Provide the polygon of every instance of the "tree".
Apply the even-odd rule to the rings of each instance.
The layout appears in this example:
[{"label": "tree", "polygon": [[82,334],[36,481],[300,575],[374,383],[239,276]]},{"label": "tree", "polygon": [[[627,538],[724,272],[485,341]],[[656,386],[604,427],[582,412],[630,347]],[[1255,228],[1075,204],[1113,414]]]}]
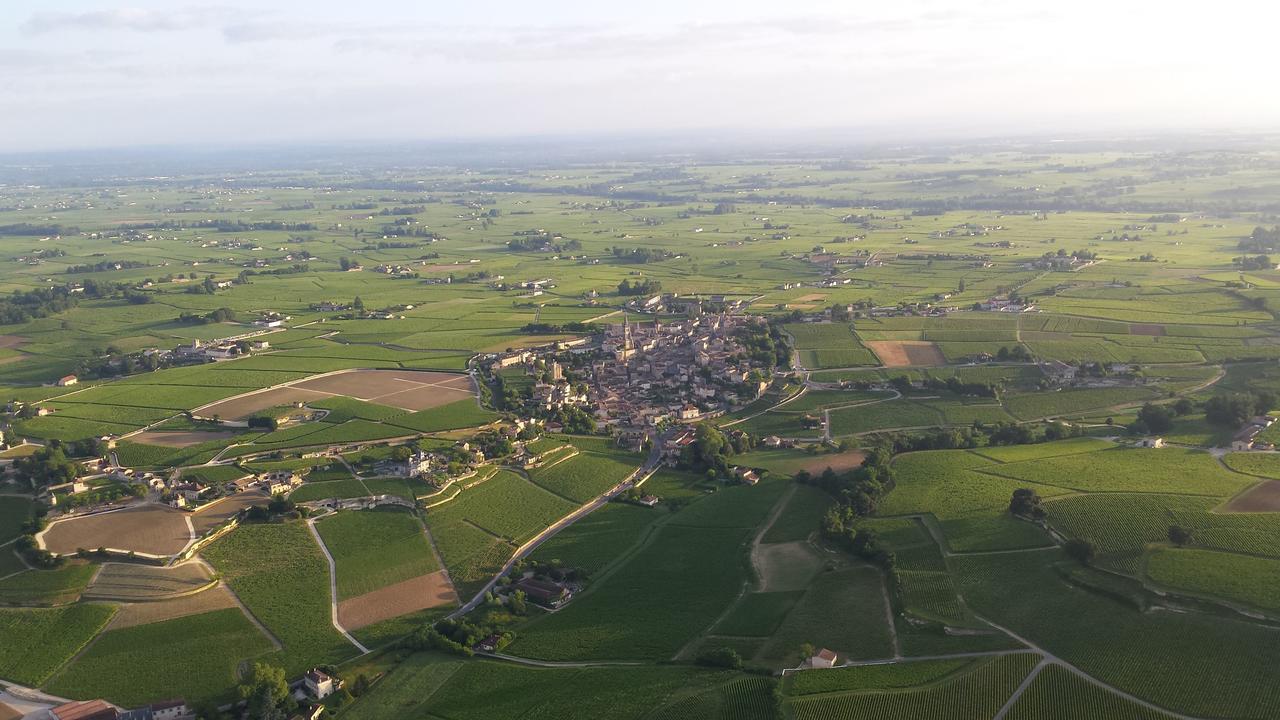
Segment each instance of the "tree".
[{"label": "tree", "polygon": [[1074,538],[1067,541],[1064,547],[1065,552],[1069,557],[1082,565],[1090,565],[1096,556],[1096,547],[1092,541],[1084,538]]},{"label": "tree", "polygon": [[1177,525],[1171,525],[1168,530],[1168,537],[1170,542],[1181,547],[1192,543],[1192,531]]},{"label": "tree", "polygon": [[238,692],[241,699],[247,701],[251,718],[288,718],[284,710],[292,703],[283,668],[255,662],[244,682],[238,686]]},{"label": "tree", "polygon": [[509,597],[508,605],[512,613],[518,615],[525,615],[527,612],[527,605],[526,594],[520,590],[515,590]]},{"label": "tree", "polygon": [[731,648],[725,647],[719,647],[701,651],[695,658],[695,663],[699,665],[732,669],[740,669],[742,665],[742,660],[739,654]]},{"label": "tree", "polygon": [[1146,402],[1138,413],[1138,423],[1145,427],[1147,432],[1156,433],[1165,433],[1173,429],[1173,414],[1164,406]]},{"label": "tree", "polygon": [[352,303],[352,307],[355,312],[359,315],[363,315],[365,311],[365,305],[361,297],[356,296]]},{"label": "tree", "polygon": [[802,659],[807,659],[813,657],[817,651],[815,647],[812,643],[807,642],[800,644],[800,654]]},{"label": "tree", "polygon": [[1041,498],[1033,489],[1019,488],[1014,491],[1009,506],[1010,514],[1037,519],[1041,519],[1045,516],[1045,512],[1041,505]]}]

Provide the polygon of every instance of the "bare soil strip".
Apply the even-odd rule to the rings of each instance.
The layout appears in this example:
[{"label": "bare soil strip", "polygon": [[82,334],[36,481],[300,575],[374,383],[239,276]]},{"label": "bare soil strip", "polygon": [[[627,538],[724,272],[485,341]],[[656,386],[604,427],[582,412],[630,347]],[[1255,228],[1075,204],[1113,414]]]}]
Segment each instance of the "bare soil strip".
[{"label": "bare soil strip", "polygon": [[1260,512],[1275,512],[1280,511],[1280,481],[1270,480],[1259,484],[1232,499],[1222,508],[1221,512],[1237,513]]},{"label": "bare soil strip", "polygon": [[927,341],[865,341],[864,345],[871,349],[885,367],[918,367],[939,366],[947,364],[945,358],[935,343]]},{"label": "bare soil strip", "polygon": [[417,611],[458,603],[458,597],[444,571],[438,571],[407,580],[340,602],[338,608],[339,622],[349,630],[356,630],[386,620]]},{"label": "bare soil strip", "polygon": [[228,432],[188,431],[146,431],[129,437],[130,442],[178,448],[188,447],[216,440],[229,440],[235,434]]},{"label": "bare soil strip", "polygon": [[139,602],[122,604],[105,630],[114,630],[173,619],[237,606],[235,599],[225,585],[220,584],[205,591],[177,599],[154,602]]}]

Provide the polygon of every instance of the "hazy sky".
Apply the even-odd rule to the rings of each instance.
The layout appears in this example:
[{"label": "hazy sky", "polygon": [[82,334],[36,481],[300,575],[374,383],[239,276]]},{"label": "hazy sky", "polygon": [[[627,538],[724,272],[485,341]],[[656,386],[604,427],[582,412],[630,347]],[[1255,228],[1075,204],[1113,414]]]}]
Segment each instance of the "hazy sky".
[{"label": "hazy sky", "polygon": [[341,0],[183,1],[0,0],[0,151],[179,143],[355,141],[745,129],[846,128],[865,135],[946,131],[979,135],[1101,129],[1174,129],[1201,126],[1247,129],[1280,128],[1280,93],[1275,92],[1274,29],[1280,10],[1260,0],[1162,0],[897,0],[893,2],[802,0],[646,0],[642,2],[573,2],[561,0]]}]

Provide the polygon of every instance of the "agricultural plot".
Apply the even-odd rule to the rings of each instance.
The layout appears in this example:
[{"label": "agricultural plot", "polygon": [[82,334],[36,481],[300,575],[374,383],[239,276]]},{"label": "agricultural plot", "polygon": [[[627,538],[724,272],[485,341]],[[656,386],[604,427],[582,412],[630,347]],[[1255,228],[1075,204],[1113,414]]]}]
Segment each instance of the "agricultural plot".
[{"label": "agricultural plot", "polygon": [[192,702],[227,699],[237,678],[237,669],[241,661],[269,652],[273,645],[236,607],[208,613],[105,632],[80,656],[53,679],[47,688],[52,692],[69,697],[102,697],[125,707],[137,706],[170,695],[178,695]]},{"label": "agricultural plot", "polygon": [[962,670],[972,669],[981,661],[959,658],[959,659],[907,661],[884,664],[843,667],[816,672],[800,672],[789,674],[781,685],[784,693],[788,698],[838,692],[876,691],[908,688],[932,684]]},{"label": "agricultural plot", "polygon": [[824,491],[815,487],[797,484],[793,493],[782,510],[762,538],[763,543],[777,543],[806,540],[818,528],[822,517],[834,502],[834,498]]},{"label": "agricultural plot", "polygon": [[[974,611],[1010,629],[1102,681],[1169,710],[1204,717],[1264,717],[1277,713],[1280,700],[1272,685],[1266,681],[1280,631],[1250,623],[1199,613],[1145,612],[1095,593],[1081,592],[1065,586],[1051,565],[1062,558],[1057,552],[991,556],[957,556],[950,559],[966,601]],[[1018,603],[1008,603],[1008,597],[1019,597]]]},{"label": "agricultural plot", "polygon": [[532,469],[528,473],[531,481],[547,490],[574,502],[585,503],[620,483],[636,470],[637,465],[616,455],[604,455],[588,452],[583,452],[564,461]]},{"label": "agricultural plot", "polygon": [[1280,614],[1280,559],[1258,557],[1194,549],[1161,548],[1153,552],[1146,561],[1147,576],[1157,584],[1175,591],[1216,598],[1273,614]]},{"label": "agricultural plot", "polygon": [[784,330],[791,335],[803,366],[812,369],[845,367],[876,364],[876,357],[858,341],[849,325],[841,323],[803,323],[785,325]]},{"label": "agricultural plot", "polygon": [[428,512],[427,521],[430,528],[460,522],[464,522],[479,528],[497,538],[520,544],[574,509],[575,505],[508,471],[502,471],[478,485],[463,491],[459,498]]},{"label": "agricultural plot", "polygon": [[0,602],[17,604],[38,605],[57,605],[75,601],[79,597],[98,571],[97,566],[81,561],[70,561],[55,569],[45,570],[34,569],[23,571],[0,580]]},{"label": "agricultural plot", "polygon": [[930,514],[937,519],[952,550],[961,551],[1005,549],[1048,546],[1050,541],[1047,535],[1033,525],[1011,518],[1008,513],[1008,504],[1014,490],[1031,485],[1042,497],[1064,494],[1067,490],[1050,486],[1043,486],[987,473],[989,461],[966,451],[932,451],[898,456],[894,462],[896,487],[884,500],[878,512],[883,516],[918,514]]},{"label": "agricultural plot", "polygon": [[[404,717],[423,712],[453,720],[486,720],[497,717],[519,717],[534,720],[586,720],[605,717],[621,720],[639,720],[678,694],[698,690],[739,676],[729,673],[676,667],[580,668],[537,668],[483,661],[462,664],[456,669],[426,670],[420,665],[409,668],[418,672],[406,681],[425,693],[415,697],[395,688],[396,682],[380,683],[369,699],[362,699],[357,707],[361,717],[378,718]],[[745,715],[744,720],[766,719],[772,716]]]},{"label": "agricultural plot", "polygon": [[[748,531],[736,528],[693,528],[668,525],[657,531],[651,540],[614,573],[597,583],[563,610],[531,621],[507,652],[540,660],[637,659],[667,659],[699,632],[709,626],[737,595],[746,577],[742,552]],[[627,623],[608,622],[609,617],[628,616]]]},{"label": "agricultural plot", "polygon": [[799,647],[805,643],[834,650],[842,656],[859,659],[875,659],[892,657],[894,653],[887,620],[888,616],[880,572],[868,567],[846,569],[822,573],[812,582],[762,650],[761,659],[776,667],[794,666],[799,661]]},{"label": "agricultural plot", "polygon": [[0,500],[0,544],[6,543],[22,534],[24,524],[33,516],[34,504],[29,498],[16,495],[3,495]]},{"label": "agricultural plot", "polygon": [[961,717],[993,717],[1037,663],[1036,657],[1025,654],[1014,654],[978,663],[973,669],[953,674],[938,684],[917,689],[839,693],[826,696],[796,699],[788,702],[788,707],[796,720],[821,720],[858,717],[895,718],[919,720]]},{"label": "agricultural plot", "polygon": [[401,415],[390,419],[387,423],[412,431],[424,433],[440,432],[483,425],[498,419],[494,413],[480,408],[473,399],[452,401],[429,410]]},{"label": "agricultural plot", "polygon": [[52,609],[0,609],[0,634],[6,641],[0,644],[0,678],[32,687],[40,686],[60,667],[94,637],[110,619],[115,610],[112,606],[99,604],[76,604]]},{"label": "agricultural plot", "polygon": [[831,434],[837,437],[899,428],[926,427],[936,426],[942,423],[942,418],[939,412],[933,408],[903,399],[899,399],[862,406],[856,406],[829,411]]},{"label": "agricultural plot", "polygon": [[283,650],[270,656],[271,661],[284,666],[289,674],[297,674],[319,663],[337,662],[354,655],[356,651],[331,625],[328,564],[305,526],[299,522],[283,524],[253,524],[243,525],[212,544],[202,553],[250,610],[285,645]]},{"label": "agricultural plot", "polygon": [[213,580],[207,568],[201,564],[192,562],[170,567],[159,567],[141,564],[108,562],[103,564],[84,594],[85,600],[146,601],[156,601],[197,592],[208,587]]},{"label": "agricultural plot", "polygon": [[345,600],[438,570],[422,527],[411,513],[392,506],[386,509],[341,511],[316,523],[317,530],[336,563],[339,599]]},{"label": "agricultural plot", "polygon": [[1055,392],[1011,395],[1005,398],[1004,405],[1011,414],[1022,420],[1028,420],[1046,417],[1070,416],[1124,404],[1140,404],[1158,397],[1151,389],[1136,388],[1092,388],[1060,390]]},{"label": "agricultural plot", "polygon": [[668,514],[660,508],[650,508],[619,502],[612,502],[586,516],[540,545],[533,555],[534,559],[546,562],[558,560],[567,567],[580,568],[593,575],[618,558],[642,539],[646,531],[654,522]]},{"label": "agricultural plot", "polygon": [[1092,684],[1058,665],[1054,664],[1043,668],[1006,715],[1011,720],[1072,720],[1079,717],[1102,718],[1124,718],[1128,720],[1171,720],[1174,716],[1138,705],[1102,688]]},{"label": "agricultural plot", "polygon": [[168,506],[156,504],[144,504],[121,510],[77,517],[52,523],[39,538],[44,547],[57,554],[71,554],[80,549],[106,548],[168,557],[179,552],[193,539],[184,513]]},{"label": "agricultural plot", "polygon": [[1016,463],[1008,463],[984,470],[991,473],[1044,486],[1050,486],[1083,492],[1146,492],[1227,497],[1252,484],[1250,479],[1226,470],[1207,452],[1178,448],[1144,449],[1140,448],[1115,448],[1096,452],[1075,454]]},{"label": "agricultural plot", "polygon": [[946,365],[947,359],[936,343],[927,341],[884,341],[866,341],[865,344],[872,350],[883,366],[888,368],[911,367],[928,367]]}]

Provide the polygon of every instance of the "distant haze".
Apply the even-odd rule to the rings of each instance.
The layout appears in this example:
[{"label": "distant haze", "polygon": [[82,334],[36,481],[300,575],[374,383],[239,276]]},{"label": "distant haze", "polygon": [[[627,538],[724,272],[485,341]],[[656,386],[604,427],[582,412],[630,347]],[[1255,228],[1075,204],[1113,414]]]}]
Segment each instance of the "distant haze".
[{"label": "distant haze", "polygon": [[356,142],[725,131],[782,136],[799,129],[821,129],[864,139],[1096,131],[1218,129],[1250,131],[1280,128],[1280,93],[1274,92],[1276,5],[1248,0],[1224,0],[1213,3],[1079,0],[1072,2],[937,0],[863,1],[659,0],[631,3],[506,0],[475,2],[273,0],[91,2],[87,0],[4,0],[0,28],[0,152],[174,144]]}]

